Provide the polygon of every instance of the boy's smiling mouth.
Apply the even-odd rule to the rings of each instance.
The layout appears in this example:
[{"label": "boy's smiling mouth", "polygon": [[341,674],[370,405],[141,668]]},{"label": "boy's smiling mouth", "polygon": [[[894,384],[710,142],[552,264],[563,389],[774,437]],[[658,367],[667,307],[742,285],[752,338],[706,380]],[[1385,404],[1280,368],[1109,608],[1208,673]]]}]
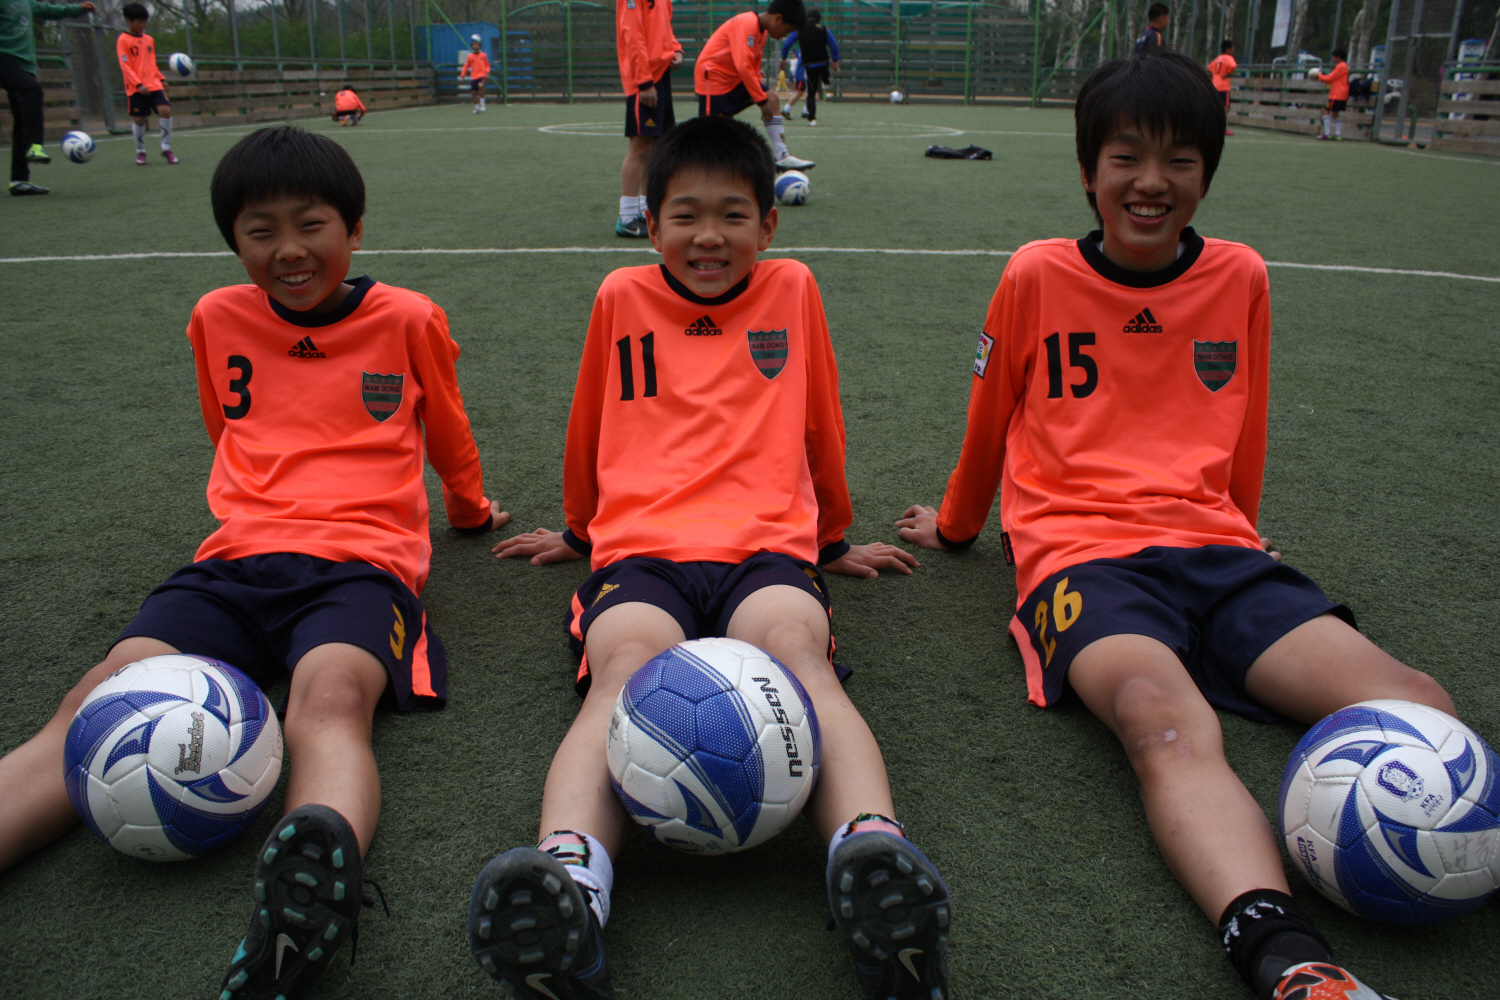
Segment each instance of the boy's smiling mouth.
[{"label": "boy's smiling mouth", "polygon": [[1127,210],[1133,215],[1141,218],[1154,219],[1166,214],[1170,209],[1163,205],[1145,205],[1133,204],[1127,206]]},{"label": "boy's smiling mouth", "polygon": [[299,288],[305,285],[315,277],[316,272],[311,270],[306,270],[278,276],[277,280],[286,285],[292,288]]},{"label": "boy's smiling mouth", "polygon": [[712,275],[729,268],[729,260],[720,258],[702,258],[688,261],[688,266],[694,271],[704,275]]}]

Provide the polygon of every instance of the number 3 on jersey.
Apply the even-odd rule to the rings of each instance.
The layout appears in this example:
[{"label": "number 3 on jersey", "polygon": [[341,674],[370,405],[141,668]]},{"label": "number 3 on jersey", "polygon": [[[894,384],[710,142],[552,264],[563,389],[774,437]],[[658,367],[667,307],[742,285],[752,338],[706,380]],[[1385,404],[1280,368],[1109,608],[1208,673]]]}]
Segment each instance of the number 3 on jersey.
[{"label": "number 3 on jersey", "polygon": [[230,379],[229,391],[238,395],[238,402],[235,406],[223,405],[223,409],[226,419],[236,420],[244,417],[248,413],[251,403],[251,396],[248,388],[252,375],[252,365],[248,358],[238,355],[233,355],[228,358],[228,369],[239,371],[239,377]]}]

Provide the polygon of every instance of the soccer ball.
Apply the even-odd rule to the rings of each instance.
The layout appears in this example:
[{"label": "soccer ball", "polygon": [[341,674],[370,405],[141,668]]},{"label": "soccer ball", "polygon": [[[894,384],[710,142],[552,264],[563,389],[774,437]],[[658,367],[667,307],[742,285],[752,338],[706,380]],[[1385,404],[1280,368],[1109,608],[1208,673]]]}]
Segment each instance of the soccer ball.
[{"label": "soccer ball", "polygon": [[775,184],[775,195],[782,204],[792,206],[805,204],[810,194],[810,181],[807,175],[801,171],[789,170],[778,175]]},{"label": "soccer ball", "polygon": [[70,161],[77,163],[86,163],[92,159],[96,150],[95,140],[86,132],[74,130],[66,132],[61,141],[61,147],[64,154]]},{"label": "soccer ball", "polygon": [[893,90],[890,95],[890,102],[894,104],[899,104],[904,103],[905,98],[903,93],[899,90]]},{"label": "soccer ball", "polygon": [[183,53],[173,53],[168,58],[168,66],[173,72],[182,77],[190,77],[194,71],[194,63],[190,56]]},{"label": "soccer ball", "polygon": [[280,776],[283,749],[280,728],[267,698],[249,678],[231,666],[205,657],[172,654],[150,657],[122,667],[94,689],[79,708],[67,733],[64,754],[66,788],[75,810],[94,834],[121,852],[156,861],[179,860],[208,853],[235,838],[252,823],[266,803]]},{"label": "soccer ball", "polygon": [[793,674],[772,656],[750,644],[724,637],[681,642],[655,657],[638,670],[623,687],[611,716],[606,751],[615,791],[635,821],[649,828],[659,841],[686,852],[715,854],[752,848],[784,829],[803,807],[815,784],[820,766],[821,736],[813,706]]},{"label": "soccer ball", "polygon": [[1309,730],[1294,749],[1280,788],[1278,811],[1286,846],[1297,867],[1320,892],[1352,913],[1404,926],[1434,923],[1478,907],[1500,887],[1500,759],[1470,728],[1443,712],[1410,702],[1378,699],[1336,711]]}]

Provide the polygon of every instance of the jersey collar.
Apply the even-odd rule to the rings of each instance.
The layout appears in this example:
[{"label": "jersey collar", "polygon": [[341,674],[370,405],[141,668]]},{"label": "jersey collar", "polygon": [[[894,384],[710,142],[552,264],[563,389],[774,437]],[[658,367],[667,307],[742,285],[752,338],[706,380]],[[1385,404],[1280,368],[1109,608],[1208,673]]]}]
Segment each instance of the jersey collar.
[{"label": "jersey collar", "polygon": [[1115,283],[1134,288],[1149,288],[1164,285],[1183,275],[1196,262],[1202,251],[1205,242],[1189,225],[1181,233],[1182,252],[1172,264],[1161,270],[1150,272],[1139,272],[1123,268],[1108,259],[1098,247],[1103,238],[1102,230],[1094,230],[1087,237],[1077,240],[1077,245],[1085,260],[1100,276]]},{"label": "jersey collar", "polygon": [[691,302],[701,305],[719,306],[731,302],[746,290],[753,276],[754,268],[743,279],[720,296],[709,298],[700,296],[693,292],[671,274],[664,264],[658,264],[661,274],[672,291]]},{"label": "jersey collar", "polygon": [[314,328],[330,326],[347,318],[357,309],[368,292],[376,283],[366,275],[352,280],[354,287],[339,306],[331,311],[323,313],[311,313],[288,309],[268,295],[267,299],[272,309],[278,317],[295,326],[306,328]]}]

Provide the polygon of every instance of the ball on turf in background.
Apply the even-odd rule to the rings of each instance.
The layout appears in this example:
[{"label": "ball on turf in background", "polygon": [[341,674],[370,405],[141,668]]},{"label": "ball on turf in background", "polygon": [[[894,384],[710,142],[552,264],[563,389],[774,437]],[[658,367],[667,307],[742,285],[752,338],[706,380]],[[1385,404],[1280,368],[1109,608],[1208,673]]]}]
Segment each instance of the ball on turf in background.
[{"label": "ball on turf in background", "polygon": [[94,140],[88,133],[76,130],[66,132],[61,141],[61,147],[64,154],[70,161],[77,163],[86,163],[92,159],[96,150],[96,145]]},{"label": "ball on turf in background", "polygon": [[173,72],[182,77],[187,77],[192,75],[194,71],[194,63],[190,56],[183,53],[173,53],[168,58],[168,66]]},{"label": "ball on turf in background", "polygon": [[1406,701],[1380,700],[1359,703],[1334,713],[1311,728],[1294,749],[1281,786],[1278,808],[1282,833],[1294,865],[1327,897],[1356,914],[1397,925],[1432,924],[1480,906],[1500,887],[1500,761],[1482,739],[1460,721],[1438,710]]},{"label": "ball on turf in background", "polygon": [[780,173],[777,177],[775,183],[775,195],[780,202],[785,205],[801,205],[805,203],[810,195],[810,180],[806,174],[800,171],[791,170]]},{"label": "ball on turf in background", "polygon": [[208,853],[240,835],[264,807],[279,778],[283,753],[280,729],[270,703],[253,681],[231,666],[205,657],[174,654],[150,657],[122,667],[90,692],[78,710],[67,733],[64,754],[66,788],[75,809],[93,834],[123,853],[158,861],[179,860]]},{"label": "ball on turf in background", "polygon": [[715,854],[752,848],[784,829],[803,807],[815,784],[820,766],[821,735],[811,702],[789,669],[755,646],[723,637],[680,642],[644,664],[622,688],[611,718],[606,749],[614,789],[635,821],[649,828],[659,841],[686,852]]},{"label": "ball on turf in background", "polygon": [[894,104],[900,104],[904,102],[904,94],[899,90],[893,90],[890,95],[890,101]]}]

